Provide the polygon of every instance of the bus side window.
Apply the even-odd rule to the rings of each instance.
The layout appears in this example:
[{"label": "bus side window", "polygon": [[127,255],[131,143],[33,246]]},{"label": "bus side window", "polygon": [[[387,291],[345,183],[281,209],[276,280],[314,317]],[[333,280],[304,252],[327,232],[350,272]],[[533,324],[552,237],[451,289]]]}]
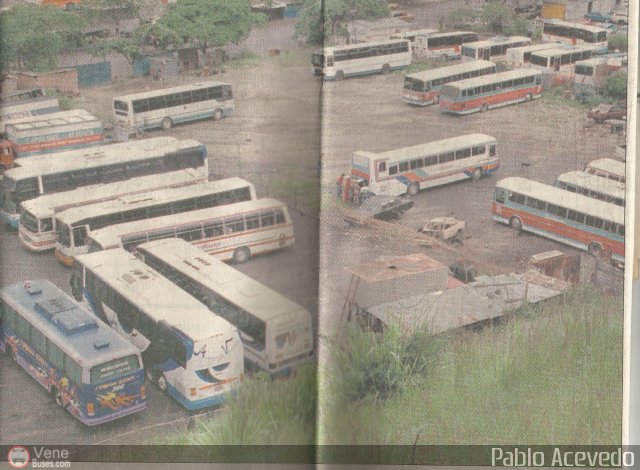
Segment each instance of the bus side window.
[{"label": "bus side window", "polygon": [[87,235],[85,226],[82,226],[78,227],[74,227],[73,232],[73,236],[74,246],[79,247],[79,246],[83,246],[85,243],[85,239]]},{"label": "bus side window", "polygon": [[495,201],[499,203],[505,203],[506,201],[505,192],[504,190],[500,188],[496,188],[495,191]]},{"label": "bus side window", "polygon": [[496,145],[490,145],[489,150],[489,155],[491,156],[495,156],[496,154]]}]

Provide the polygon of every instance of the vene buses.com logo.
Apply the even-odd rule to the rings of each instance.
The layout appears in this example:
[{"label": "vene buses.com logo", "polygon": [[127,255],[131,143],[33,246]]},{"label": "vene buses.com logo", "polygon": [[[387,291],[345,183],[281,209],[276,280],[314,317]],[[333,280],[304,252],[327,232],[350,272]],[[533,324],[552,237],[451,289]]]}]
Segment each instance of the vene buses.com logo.
[{"label": "vene buses.com logo", "polygon": [[7,456],[7,460],[10,466],[21,469],[26,468],[30,461],[30,456],[29,452],[27,448],[23,446],[14,446],[9,449]]}]

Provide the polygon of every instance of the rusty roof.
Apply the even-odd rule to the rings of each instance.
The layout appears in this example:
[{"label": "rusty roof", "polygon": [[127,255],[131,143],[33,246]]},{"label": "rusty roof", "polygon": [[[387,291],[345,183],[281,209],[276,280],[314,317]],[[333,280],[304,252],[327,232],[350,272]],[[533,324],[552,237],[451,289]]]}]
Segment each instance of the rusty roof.
[{"label": "rusty roof", "polygon": [[422,253],[415,253],[404,256],[390,256],[380,257],[372,262],[348,267],[344,268],[349,272],[357,276],[364,281],[368,283],[373,283],[395,279],[427,272],[432,271],[447,270],[446,266]]}]

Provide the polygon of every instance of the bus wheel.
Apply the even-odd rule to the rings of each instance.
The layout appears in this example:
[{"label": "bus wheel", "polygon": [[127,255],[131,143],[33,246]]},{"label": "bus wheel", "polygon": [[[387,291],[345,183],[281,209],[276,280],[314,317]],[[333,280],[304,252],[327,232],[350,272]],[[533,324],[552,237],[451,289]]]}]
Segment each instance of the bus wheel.
[{"label": "bus wheel", "polygon": [[248,248],[246,247],[240,247],[235,250],[233,254],[233,259],[234,263],[239,264],[246,262],[249,258],[250,256],[250,252]]},{"label": "bus wheel", "polygon": [[335,75],[335,80],[338,81],[342,80],[344,78],[344,74],[343,71],[337,71]]},{"label": "bus wheel", "polygon": [[162,129],[165,130],[167,130],[171,128],[173,124],[172,120],[168,117],[165,117],[161,122],[160,124]]},{"label": "bus wheel", "polygon": [[213,121],[218,121],[222,119],[223,115],[223,113],[221,109],[215,109],[213,115]]},{"label": "bus wheel", "polygon": [[477,181],[481,179],[482,175],[482,169],[480,168],[476,168],[473,173],[472,179],[475,181]]},{"label": "bus wheel", "polygon": [[391,70],[389,64],[384,64],[382,67],[382,74],[386,75],[390,73]]},{"label": "bus wheel", "polygon": [[533,98],[531,93],[528,93],[525,98],[525,101],[528,102],[532,100],[532,98]]},{"label": "bus wheel", "polygon": [[597,242],[593,242],[588,245],[588,252],[593,255],[598,255],[603,249],[602,245]]},{"label": "bus wheel", "polygon": [[61,393],[58,389],[57,387],[52,387],[51,392],[51,394],[56,404],[61,407],[63,406],[63,398]]},{"label": "bus wheel", "polygon": [[480,111],[480,112],[484,112],[488,110],[488,105],[489,104],[485,103],[481,106]]},{"label": "bus wheel", "polygon": [[417,195],[419,191],[420,188],[418,183],[412,183],[408,186],[407,190],[407,194],[413,197]]},{"label": "bus wheel", "polygon": [[166,392],[168,387],[167,381],[165,376],[163,375],[165,374],[160,374],[158,377],[157,381],[157,385],[159,389],[163,392]]},{"label": "bus wheel", "polygon": [[509,221],[509,223],[510,227],[518,231],[521,231],[522,229],[522,221],[517,217],[512,217]]}]

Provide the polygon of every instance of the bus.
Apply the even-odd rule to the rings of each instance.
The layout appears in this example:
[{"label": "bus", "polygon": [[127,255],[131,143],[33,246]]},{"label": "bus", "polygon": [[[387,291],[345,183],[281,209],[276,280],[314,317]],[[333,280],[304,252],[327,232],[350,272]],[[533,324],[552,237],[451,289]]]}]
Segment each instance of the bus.
[{"label": "bus", "polygon": [[499,166],[496,138],[485,134],[468,134],[451,138],[379,153],[357,151],[352,154],[351,175],[351,187],[360,191],[361,201],[372,195],[396,195],[407,194],[414,196],[422,189],[470,178],[477,180],[498,170]]},{"label": "bus", "polygon": [[30,89],[26,89],[18,90],[8,93],[4,93],[0,94],[0,106],[3,106],[7,104],[30,100],[46,96],[44,89],[40,88],[32,88]]},{"label": "bus", "polygon": [[593,160],[585,167],[585,172],[589,174],[594,175],[616,181],[626,184],[626,166],[624,162],[608,158]]},{"label": "bus", "polygon": [[541,70],[552,70],[556,72],[568,70],[573,72],[573,64],[579,61],[591,58],[594,52],[593,46],[587,44],[579,46],[569,47],[566,46],[538,51],[531,53],[530,62],[531,67]]},{"label": "bus", "polygon": [[4,126],[7,139],[12,142],[14,154],[17,158],[81,148],[96,145],[102,144],[104,139],[104,131],[102,123],[99,119],[84,110],[78,109],[16,119],[8,120]]},{"label": "bus", "polygon": [[4,133],[5,129],[5,124],[7,121],[46,114],[57,113],[61,111],[57,97],[42,96],[40,97],[27,100],[22,100],[5,103],[3,101],[0,105],[0,132]]},{"label": "bus", "polygon": [[245,180],[237,177],[207,182],[194,185],[161,189],[155,191],[135,194],[108,201],[66,209],[55,216],[56,233],[55,256],[61,263],[71,266],[73,257],[88,252],[86,241],[91,231],[118,224],[135,221],[142,221],[168,215],[175,214],[256,199],[254,185]]},{"label": "bus", "polygon": [[132,94],[113,98],[113,111],[116,122],[128,126],[144,130],[156,128],[167,129],[176,124],[197,120],[211,118],[215,121],[231,115],[234,110],[234,102],[231,84],[210,81]]},{"label": "bus", "polygon": [[556,180],[555,186],[573,192],[614,204],[620,206],[625,206],[625,184],[620,182],[611,180],[579,171],[572,171],[559,175]]},{"label": "bus", "polygon": [[6,170],[12,167],[14,163],[13,148],[11,142],[7,140],[0,139],[0,176],[3,175]]},{"label": "bus", "polygon": [[616,54],[611,54],[576,62],[574,66],[574,82],[576,85],[595,86],[599,86],[607,75],[615,71],[619,70],[626,65],[627,60],[626,55]]},{"label": "bus", "polygon": [[151,139],[113,144],[95,148],[62,152],[56,155],[54,165],[49,156],[39,156],[29,158],[35,163],[5,171],[0,186],[0,217],[14,228],[18,229],[19,217],[19,203],[46,194],[56,193],[90,185],[120,181],[135,177],[169,172],[187,168],[207,168],[207,151],[204,145],[194,140],[181,140],[171,137],[160,137]]},{"label": "bus", "polygon": [[413,50],[414,54],[420,57],[432,58],[450,55],[460,55],[462,45],[468,43],[478,41],[479,36],[476,32],[462,31],[447,32],[435,33],[424,36],[417,36],[415,45],[413,43]]},{"label": "bus", "polygon": [[496,37],[491,39],[480,41],[466,43],[461,46],[461,54],[463,58],[491,60],[495,58],[499,58],[505,56],[509,48],[520,47],[531,44],[531,39],[526,37],[516,36],[508,37]]},{"label": "bus", "polygon": [[534,44],[518,47],[509,48],[506,53],[506,63],[512,68],[520,68],[530,64],[531,53],[547,49],[558,48],[558,43],[543,43],[541,44]]},{"label": "bus", "polygon": [[55,248],[56,232],[56,222],[55,215],[67,209],[113,200],[120,197],[138,195],[166,188],[175,188],[208,181],[208,175],[202,168],[196,169],[190,168],[173,172],[143,176],[117,182],[80,187],[69,191],[44,195],[37,198],[21,202],[19,210],[20,221],[19,228],[19,239],[23,246],[31,251],[40,252]]},{"label": "bus", "polygon": [[574,23],[556,19],[545,19],[543,25],[543,31],[542,40],[545,42],[563,42],[572,45],[585,44],[585,43],[593,45],[602,50],[607,50],[608,46],[607,35],[607,31],[599,27],[578,23]]},{"label": "bus", "polygon": [[72,293],[77,300],[84,298],[97,316],[141,351],[147,379],[187,409],[194,410],[223,403],[226,395],[235,391],[243,380],[243,349],[237,328],[219,316],[211,312],[208,308],[132,255],[121,249],[81,255],[75,259],[71,281]]},{"label": "bus", "polygon": [[462,115],[477,112],[483,112],[489,109],[517,103],[530,101],[541,96],[542,90],[542,72],[526,69],[517,69],[510,71],[498,73],[451,83],[444,86],[441,91],[439,105],[442,110],[448,113]]},{"label": "bus", "polygon": [[312,53],[312,63],[315,76],[322,76],[324,80],[340,80],[346,77],[379,73],[386,74],[396,69],[400,69],[411,64],[412,60],[411,47],[409,41],[402,39],[390,39],[390,40],[370,42],[340,46],[327,47],[322,51]]},{"label": "bus", "polygon": [[429,70],[413,74],[407,75],[404,80],[403,95],[404,102],[409,104],[423,106],[439,102],[439,92],[443,85],[447,83],[484,75],[491,74],[496,72],[496,65],[488,61],[478,60]]},{"label": "bus", "polygon": [[190,242],[219,259],[232,260],[236,263],[245,262],[253,255],[279,250],[292,245],[295,239],[292,222],[285,204],[273,199],[265,198],[150,219],[120,224],[93,231],[88,238],[89,252],[121,247],[133,253],[139,244],[158,239],[178,237]]},{"label": "bus", "polygon": [[613,204],[520,177],[509,177],[498,182],[494,192],[492,208],[493,219],[501,223],[506,224],[517,230],[524,230],[591,253],[596,253],[606,250],[610,250],[615,261],[624,262],[624,208]]},{"label": "bus", "polygon": [[427,37],[439,31],[435,29],[421,29],[419,30],[414,30],[402,32],[397,32],[391,35],[389,39],[405,39],[409,41],[413,51],[415,52],[415,47],[417,47],[419,43],[423,43]]},{"label": "bus", "polygon": [[137,253],[140,259],[238,328],[244,349],[245,367],[264,371],[272,375],[285,375],[297,365],[311,359],[313,355],[312,321],[310,312],[291,300],[235,269],[212,257],[197,247],[181,239],[169,238],[139,245]]},{"label": "bus", "polygon": [[51,395],[58,406],[68,411],[82,423],[90,426],[108,422],[144,410],[146,406],[146,396],[142,360],[139,351],[105,325],[48,280],[33,280],[5,286],[0,289],[0,350],[8,354]]}]

